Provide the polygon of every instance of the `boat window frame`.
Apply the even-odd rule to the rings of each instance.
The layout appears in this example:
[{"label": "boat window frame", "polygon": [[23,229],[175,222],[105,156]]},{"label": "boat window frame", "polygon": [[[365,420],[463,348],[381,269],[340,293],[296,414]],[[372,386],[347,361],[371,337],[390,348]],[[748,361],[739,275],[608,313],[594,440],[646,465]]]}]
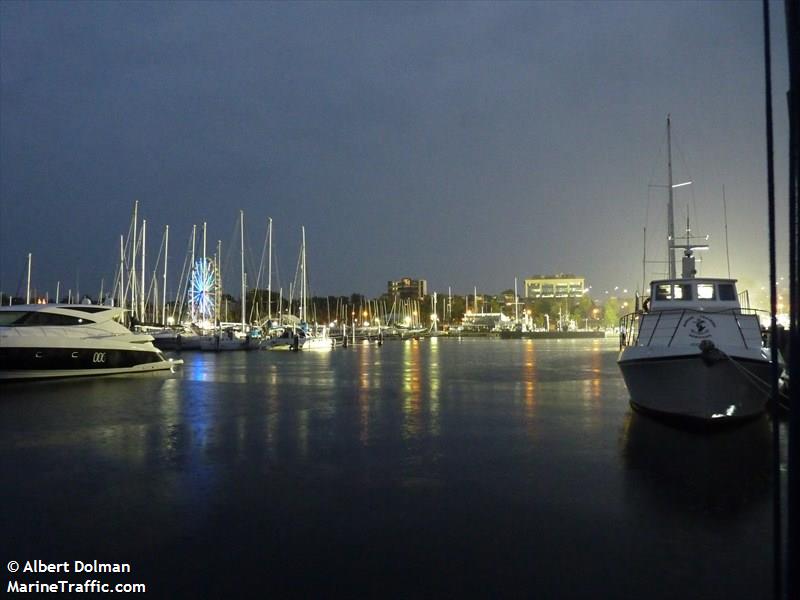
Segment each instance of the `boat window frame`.
[{"label": "boat window frame", "polygon": [[[735,284],[731,283],[719,283],[718,286],[717,295],[719,300],[728,302],[733,301],[737,301],[738,299],[736,288]],[[730,291],[730,297],[727,297],[727,293],[723,295],[723,290]]]},{"label": "boat window frame", "polygon": [[[716,287],[714,283],[697,283],[697,294],[698,300],[703,301],[717,301],[717,292]],[[711,294],[710,297],[701,295],[704,290],[710,290]]]},{"label": "boat window frame", "polygon": [[[673,299],[680,301],[689,301],[693,300],[693,284],[673,284]],[[680,290],[680,296],[675,292]]]}]

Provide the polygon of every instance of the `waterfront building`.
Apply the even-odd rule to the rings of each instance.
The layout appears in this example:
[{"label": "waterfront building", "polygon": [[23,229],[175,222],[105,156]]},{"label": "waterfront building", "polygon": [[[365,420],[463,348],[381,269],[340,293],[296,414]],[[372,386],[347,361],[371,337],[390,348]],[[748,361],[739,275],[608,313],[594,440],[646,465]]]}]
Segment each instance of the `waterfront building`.
[{"label": "waterfront building", "polygon": [[401,299],[411,299],[422,300],[427,294],[427,281],[422,279],[416,281],[408,276],[396,281],[388,281],[388,294],[390,298],[397,297]]},{"label": "waterfront building", "polygon": [[585,290],[585,279],[571,274],[557,274],[553,275],[537,275],[524,281],[525,298],[553,298],[576,297],[583,295]]}]

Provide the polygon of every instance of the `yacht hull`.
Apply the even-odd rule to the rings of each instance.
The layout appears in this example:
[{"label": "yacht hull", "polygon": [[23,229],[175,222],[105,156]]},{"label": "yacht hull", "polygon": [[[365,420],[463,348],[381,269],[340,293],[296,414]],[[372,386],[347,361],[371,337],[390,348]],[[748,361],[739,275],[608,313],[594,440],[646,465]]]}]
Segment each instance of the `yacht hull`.
[{"label": "yacht hull", "polygon": [[158,351],[147,350],[113,349],[102,347],[94,349],[81,348],[13,347],[0,348],[0,381],[110,375],[168,370],[172,371],[179,362],[167,359]]},{"label": "yacht hull", "polygon": [[768,392],[764,382],[769,381],[770,361],[747,358],[725,358],[712,360],[700,353],[678,356],[629,358],[624,349],[618,363],[630,395],[631,406],[641,411],[666,416],[700,420],[728,420],[750,418],[763,413],[768,397]]}]

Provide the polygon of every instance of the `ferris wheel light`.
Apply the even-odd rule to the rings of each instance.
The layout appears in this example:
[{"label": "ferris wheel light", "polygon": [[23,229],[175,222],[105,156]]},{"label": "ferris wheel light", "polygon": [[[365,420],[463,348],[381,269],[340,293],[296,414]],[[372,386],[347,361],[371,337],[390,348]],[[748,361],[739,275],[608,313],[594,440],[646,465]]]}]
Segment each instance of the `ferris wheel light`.
[{"label": "ferris wheel light", "polygon": [[195,318],[197,321],[213,322],[215,317],[215,302],[214,297],[216,285],[216,274],[213,263],[208,260],[199,260],[196,264],[192,278],[192,283],[190,291],[190,300]]}]

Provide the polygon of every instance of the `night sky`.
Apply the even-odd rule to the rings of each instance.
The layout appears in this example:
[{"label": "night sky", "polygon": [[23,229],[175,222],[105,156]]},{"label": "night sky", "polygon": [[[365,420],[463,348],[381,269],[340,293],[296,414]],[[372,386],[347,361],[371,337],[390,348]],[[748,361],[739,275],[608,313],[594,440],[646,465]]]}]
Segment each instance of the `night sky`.
[{"label": "night sky", "polygon": [[[3,1],[0,5],[1,96],[0,102],[0,291],[24,295],[27,252],[33,253],[33,286],[54,295],[56,283],[96,296],[103,277],[108,288],[118,262],[119,235],[127,232],[135,199],[148,223],[148,268],[152,268],[165,225],[170,225],[170,292],[176,288],[192,225],[208,221],[209,247],[222,240],[224,276],[232,294],[239,297],[238,209],[245,210],[248,279],[254,283],[269,217],[273,218],[280,284],[287,288],[294,276],[302,224],[306,227],[311,291],[316,294],[383,293],[387,280],[407,276],[428,279],[430,291],[497,293],[532,273],[570,272],[584,275],[594,291],[642,285],[642,230],[647,221],[649,258],[665,260],[665,190],[647,185],[666,183],[665,121],[672,114],[675,182],[693,179],[694,185],[677,190],[676,220],[683,223],[689,205],[695,231],[712,235],[700,275],[727,275],[721,186],[726,188],[732,273],[752,289],[768,281],[767,251],[763,39],[760,2],[352,3],[63,3]],[[784,95],[788,87],[783,3],[772,3],[778,211],[785,216],[787,125]],[[647,278],[663,275],[664,265],[652,264]]]}]

